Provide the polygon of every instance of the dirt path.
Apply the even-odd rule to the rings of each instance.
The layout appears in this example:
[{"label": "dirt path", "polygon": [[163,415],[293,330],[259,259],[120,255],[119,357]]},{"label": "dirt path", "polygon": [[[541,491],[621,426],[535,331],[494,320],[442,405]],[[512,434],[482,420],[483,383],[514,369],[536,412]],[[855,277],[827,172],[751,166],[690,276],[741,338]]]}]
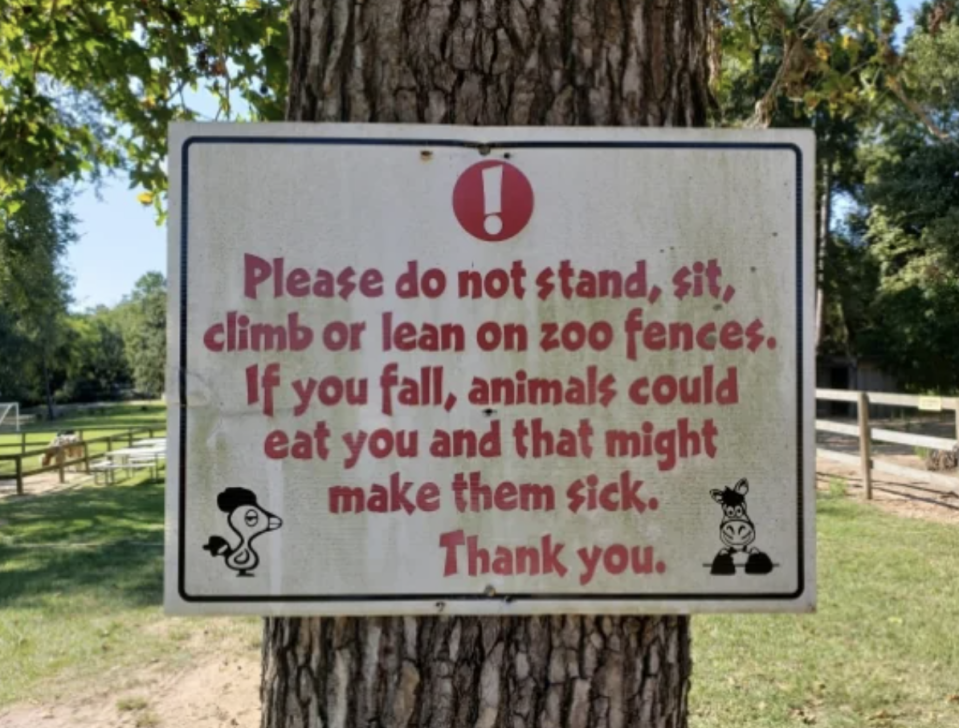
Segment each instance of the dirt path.
[{"label": "dirt path", "polygon": [[[959,525],[959,498],[930,489],[922,480],[873,470],[873,505],[896,515]],[[865,500],[865,493],[859,468],[838,463],[820,457],[817,462],[817,488],[828,489],[838,478],[847,486],[846,491],[849,497]],[[873,420],[873,426],[894,430],[951,439],[955,437],[955,421],[951,416],[945,419]],[[872,457],[925,472],[926,465],[917,448],[884,442],[872,442]],[[859,438],[817,431],[817,447],[857,456],[859,452]],[[855,420],[844,420],[834,417],[833,421],[856,425]],[[955,477],[959,485],[959,473],[940,473]]]},{"label": "dirt path", "polygon": [[[934,492],[925,488],[922,482],[884,473],[873,473],[873,506],[902,517],[916,518],[959,526],[959,498]],[[865,502],[865,493],[860,472],[855,468],[820,459],[817,464],[817,489],[829,490],[838,479],[846,486],[846,496]],[[904,463],[915,468],[917,463]]]},{"label": "dirt path", "polygon": [[211,658],[181,671],[165,672],[155,667],[131,674],[104,675],[98,687],[84,696],[52,705],[20,705],[5,713],[0,710],[0,727],[5,728],[258,728],[260,717],[259,691],[260,669],[260,651],[251,647],[241,654],[227,658]]},{"label": "dirt path", "polygon": [[[93,482],[93,476],[68,469],[65,474],[66,483],[60,484],[57,470],[25,478],[24,483],[24,497],[34,496],[57,491],[71,490]],[[0,478],[0,502],[7,498],[17,498],[15,480]]]}]

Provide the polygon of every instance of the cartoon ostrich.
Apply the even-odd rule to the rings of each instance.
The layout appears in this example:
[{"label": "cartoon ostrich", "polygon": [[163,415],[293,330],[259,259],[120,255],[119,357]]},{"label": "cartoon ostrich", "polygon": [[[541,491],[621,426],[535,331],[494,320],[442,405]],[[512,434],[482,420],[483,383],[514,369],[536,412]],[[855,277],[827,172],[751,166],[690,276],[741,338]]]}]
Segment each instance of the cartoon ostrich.
[{"label": "cartoon ostrich", "polygon": [[722,506],[723,516],[720,526],[720,538],[725,546],[716,556],[711,566],[711,575],[734,575],[737,567],[734,558],[737,553],[748,554],[744,570],[748,574],[769,574],[775,566],[769,556],[751,545],[756,540],[756,527],[748,515],[745,497],[749,490],[748,482],[745,478],[740,480],[731,488],[727,486],[724,490],[713,489],[710,493],[713,499]]},{"label": "cartoon ostrich", "polygon": [[281,519],[258,506],[256,495],[251,491],[244,488],[231,487],[220,493],[217,498],[217,505],[221,511],[228,514],[228,524],[233,532],[239,537],[239,543],[234,547],[223,537],[216,535],[210,537],[203,549],[208,551],[215,557],[224,556],[227,567],[236,571],[238,577],[250,577],[259,563],[259,556],[252,546],[253,541],[262,534],[279,529],[282,525]]}]

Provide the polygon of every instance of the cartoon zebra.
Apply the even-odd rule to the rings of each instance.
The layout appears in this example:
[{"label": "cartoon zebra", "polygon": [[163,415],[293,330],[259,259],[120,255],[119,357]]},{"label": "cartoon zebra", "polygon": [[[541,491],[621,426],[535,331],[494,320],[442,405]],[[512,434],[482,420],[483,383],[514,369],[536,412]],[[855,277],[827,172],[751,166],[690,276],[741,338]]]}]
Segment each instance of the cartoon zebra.
[{"label": "cartoon zebra", "polygon": [[723,517],[719,527],[721,540],[725,547],[720,550],[714,559],[711,568],[711,575],[735,575],[737,567],[736,556],[740,554],[746,557],[744,569],[747,574],[769,574],[774,567],[770,557],[751,545],[756,539],[756,527],[748,515],[745,497],[749,490],[748,481],[743,477],[731,488],[727,486],[724,490],[711,489],[711,496],[722,507]]}]

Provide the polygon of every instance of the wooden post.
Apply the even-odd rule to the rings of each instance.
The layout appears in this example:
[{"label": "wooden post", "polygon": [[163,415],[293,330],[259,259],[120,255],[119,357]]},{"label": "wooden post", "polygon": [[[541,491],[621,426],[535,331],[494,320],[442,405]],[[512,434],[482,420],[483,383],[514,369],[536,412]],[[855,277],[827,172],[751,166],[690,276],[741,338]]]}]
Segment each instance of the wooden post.
[{"label": "wooden post", "polygon": [[65,474],[64,459],[65,461],[63,446],[57,448],[57,454],[56,456],[59,480],[60,485],[65,483]]},{"label": "wooden post", "polygon": [[23,495],[24,491],[23,486],[23,476],[22,457],[16,457],[15,462],[16,485],[17,495]]},{"label": "wooden post", "polygon": [[869,398],[865,392],[859,391],[858,396],[858,418],[860,445],[861,468],[863,481],[867,500],[872,500],[871,461],[871,430],[869,422]]},{"label": "wooden post", "polygon": [[132,447],[133,443],[133,429],[131,428],[129,429],[128,430],[127,436],[128,442],[128,447]]},{"label": "wooden post", "polygon": [[83,449],[83,458],[84,472],[89,475],[90,472],[90,464],[88,444],[84,441],[81,442]]},{"label": "wooden post", "polygon": [[21,455],[26,452],[26,446],[27,432],[21,432]]}]

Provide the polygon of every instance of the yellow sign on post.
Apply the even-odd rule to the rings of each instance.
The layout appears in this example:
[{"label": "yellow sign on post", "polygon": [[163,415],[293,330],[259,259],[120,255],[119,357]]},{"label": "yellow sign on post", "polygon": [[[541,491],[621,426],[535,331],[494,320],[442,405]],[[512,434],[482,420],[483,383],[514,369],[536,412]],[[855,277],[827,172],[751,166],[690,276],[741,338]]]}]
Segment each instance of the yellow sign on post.
[{"label": "yellow sign on post", "polygon": [[920,396],[918,407],[920,411],[942,411],[942,398],[937,396]]}]

